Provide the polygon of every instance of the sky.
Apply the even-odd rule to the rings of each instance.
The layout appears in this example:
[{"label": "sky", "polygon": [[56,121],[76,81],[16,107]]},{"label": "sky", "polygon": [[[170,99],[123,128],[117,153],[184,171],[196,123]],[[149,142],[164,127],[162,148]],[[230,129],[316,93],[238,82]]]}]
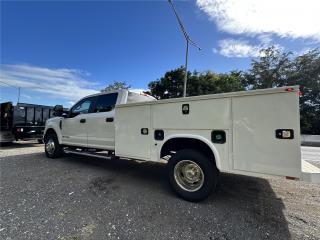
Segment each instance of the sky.
[{"label": "sky", "polygon": [[[134,89],[147,89],[149,82],[159,79],[167,71],[184,65],[186,43],[168,1],[73,1],[10,1],[1,1],[1,51],[0,102],[8,101],[17,102],[18,94],[18,87],[20,87],[20,102],[50,105],[62,104],[68,108],[82,97],[98,92],[107,85],[117,81],[124,81]],[[248,69],[252,58],[260,57],[260,49],[273,45],[283,51],[291,51],[297,55],[320,46],[320,0],[210,0],[184,1],[172,0],[190,36],[202,49],[201,52],[191,46],[189,53],[189,70],[223,72]]]}]

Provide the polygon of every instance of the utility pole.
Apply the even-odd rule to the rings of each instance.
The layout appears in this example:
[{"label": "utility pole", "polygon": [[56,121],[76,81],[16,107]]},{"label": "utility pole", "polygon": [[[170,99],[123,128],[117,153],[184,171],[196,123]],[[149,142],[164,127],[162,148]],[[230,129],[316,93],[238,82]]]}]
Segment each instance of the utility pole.
[{"label": "utility pole", "polygon": [[17,103],[19,103],[20,99],[20,95],[21,87],[9,84],[5,82],[1,81],[0,82],[2,84],[4,84],[10,87],[18,88],[18,98]]},{"label": "utility pole", "polygon": [[18,98],[17,105],[19,103],[20,97],[20,91],[21,87],[18,87]]},{"label": "utility pole", "polygon": [[202,49],[193,41],[192,41],[190,37],[186,31],[180,18],[172,2],[172,0],[168,0],[168,1],[172,8],[176,17],[182,32],[185,38],[186,42],[186,51],[185,68],[184,86],[183,93],[183,97],[186,97],[187,79],[188,69],[187,71],[188,63],[188,58],[189,44],[193,45],[195,47],[200,51]]}]

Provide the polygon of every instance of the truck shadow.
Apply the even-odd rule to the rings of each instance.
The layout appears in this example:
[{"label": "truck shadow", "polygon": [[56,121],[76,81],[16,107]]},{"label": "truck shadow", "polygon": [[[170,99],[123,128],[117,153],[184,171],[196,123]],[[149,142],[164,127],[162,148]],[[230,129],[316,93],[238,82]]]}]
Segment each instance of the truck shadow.
[{"label": "truck shadow", "polygon": [[[165,212],[169,205],[183,205],[189,212],[183,211],[180,214],[189,219],[195,218],[199,213],[207,216],[209,211],[210,217],[204,217],[201,224],[196,228],[203,231],[207,231],[209,227],[220,229],[213,239],[252,239],[290,239],[291,237],[286,219],[283,212],[285,208],[282,198],[278,198],[272,187],[267,179],[251,177],[239,175],[222,173],[220,177],[221,181],[221,185],[218,190],[214,193],[205,201],[198,203],[192,203],[184,201],[175,196],[169,189],[166,179],[166,171],[164,165],[149,163],[140,163],[120,159],[118,160],[105,160],[71,155],[66,158],[54,160],[57,161],[66,161],[70,163],[82,164],[86,167],[102,170],[102,174],[95,178],[89,183],[90,189],[97,192],[106,190],[111,183],[112,190],[117,191],[121,188],[125,188],[126,193],[137,194],[139,200],[140,196],[149,195],[154,200],[156,205]],[[151,222],[155,217],[156,213],[151,211],[149,216]],[[168,218],[173,213],[168,212]],[[146,215],[148,215],[149,210],[146,210]],[[142,204],[145,199],[141,198]],[[131,193],[133,190],[138,192]]]},{"label": "truck shadow", "polygon": [[16,149],[20,149],[32,147],[38,147],[43,145],[39,144],[36,140],[34,141],[16,141],[8,143],[1,143],[0,148],[3,150]]}]

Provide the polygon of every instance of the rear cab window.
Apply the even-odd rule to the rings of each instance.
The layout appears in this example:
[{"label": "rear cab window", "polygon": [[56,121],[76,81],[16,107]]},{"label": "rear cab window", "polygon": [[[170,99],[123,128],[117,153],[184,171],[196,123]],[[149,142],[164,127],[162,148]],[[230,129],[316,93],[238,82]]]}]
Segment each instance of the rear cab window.
[{"label": "rear cab window", "polygon": [[115,107],[117,101],[118,95],[118,93],[108,93],[110,94],[106,94],[97,96],[97,100],[95,106],[93,110],[94,113],[104,112],[108,112],[113,110]]}]

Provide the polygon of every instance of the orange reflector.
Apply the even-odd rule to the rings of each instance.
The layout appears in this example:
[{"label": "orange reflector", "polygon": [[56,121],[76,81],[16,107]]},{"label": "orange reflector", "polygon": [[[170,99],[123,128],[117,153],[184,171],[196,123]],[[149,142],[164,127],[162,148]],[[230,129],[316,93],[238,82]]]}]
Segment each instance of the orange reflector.
[{"label": "orange reflector", "polygon": [[298,180],[300,179],[296,177],[286,176],[286,179],[291,180]]}]

